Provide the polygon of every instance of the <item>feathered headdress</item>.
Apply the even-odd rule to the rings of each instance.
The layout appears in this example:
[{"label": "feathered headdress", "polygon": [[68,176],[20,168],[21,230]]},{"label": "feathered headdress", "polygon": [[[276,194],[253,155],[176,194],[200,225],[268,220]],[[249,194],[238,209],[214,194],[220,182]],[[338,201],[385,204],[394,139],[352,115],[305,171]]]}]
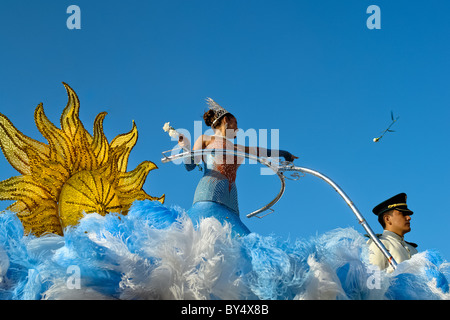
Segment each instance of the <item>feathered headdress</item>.
[{"label": "feathered headdress", "polygon": [[215,115],[215,119],[212,124],[211,127],[214,127],[217,122],[224,116],[228,114],[230,114],[230,112],[229,112],[218,104],[212,99],[208,97],[206,100],[210,109],[214,111]]}]

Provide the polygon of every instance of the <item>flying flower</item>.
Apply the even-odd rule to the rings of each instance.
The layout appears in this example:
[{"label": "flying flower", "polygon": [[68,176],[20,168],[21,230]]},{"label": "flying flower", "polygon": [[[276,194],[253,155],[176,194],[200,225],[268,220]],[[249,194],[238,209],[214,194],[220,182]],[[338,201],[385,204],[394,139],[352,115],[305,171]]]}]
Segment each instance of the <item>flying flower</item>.
[{"label": "flying flower", "polygon": [[391,118],[392,122],[387,129],[384,130],[379,137],[373,139],[373,142],[377,142],[388,132],[395,132],[395,131],[390,129],[395,122],[400,118],[398,117],[394,118],[393,112],[391,110]]}]

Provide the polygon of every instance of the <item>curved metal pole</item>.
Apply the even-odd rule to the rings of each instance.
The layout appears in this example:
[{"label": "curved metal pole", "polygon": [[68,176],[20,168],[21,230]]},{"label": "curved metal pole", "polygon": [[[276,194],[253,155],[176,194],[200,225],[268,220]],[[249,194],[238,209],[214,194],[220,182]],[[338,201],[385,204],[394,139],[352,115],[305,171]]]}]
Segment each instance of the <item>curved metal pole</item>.
[{"label": "curved metal pole", "polygon": [[281,171],[294,171],[306,173],[310,174],[319,178],[323,180],[333,187],[337,192],[344,200],[351,209],[357,218],[359,222],[367,232],[369,236],[374,242],[381,251],[388,261],[394,270],[395,270],[397,266],[397,262],[395,260],[382,243],[378,238],[362,215],[351,200],[345,193],[336,183],[326,176],[314,170],[306,168],[293,166],[285,166],[278,168]]},{"label": "curved metal pole", "polygon": [[[280,190],[275,198],[270,202],[264,206],[252,212],[247,215],[248,218],[255,216],[259,218],[262,218],[274,212],[272,206],[276,204],[281,198],[284,193],[286,185],[284,177],[282,172],[278,171],[278,167],[273,166],[271,162],[265,158],[260,157],[235,150],[219,149],[205,149],[201,150],[197,150],[190,152],[186,152],[173,155],[167,157],[166,153],[175,151],[171,150],[163,152],[164,157],[161,161],[165,163],[179,159],[183,159],[188,157],[197,156],[201,156],[207,154],[215,154],[215,153],[232,155],[241,157],[256,161],[264,165],[273,170],[280,180],[281,186]],[[262,216],[258,216],[258,214],[268,210],[272,211]]]},{"label": "curved metal pole", "polygon": [[[372,240],[381,251],[388,261],[394,270],[397,268],[397,263],[373,231],[358,209],[346,194],[333,180],[321,173],[311,169],[295,166],[291,163],[274,166],[268,159],[234,150],[220,149],[222,150],[215,149],[207,150],[197,150],[190,152],[186,152],[168,156],[164,153],[173,152],[173,150],[163,152],[164,157],[161,161],[165,163],[178,159],[182,159],[193,156],[199,156],[210,153],[216,153],[229,154],[242,157],[256,161],[272,169],[278,176],[281,182],[281,189],[277,197],[265,206],[247,215],[248,218],[255,216],[259,213],[269,209],[273,211],[272,206],[277,203],[284,193],[285,187],[285,182],[283,172],[292,171],[300,172],[310,174],[323,180],[331,186],[344,200],[353,212],[357,218]],[[258,216],[256,217],[263,218]]]}]

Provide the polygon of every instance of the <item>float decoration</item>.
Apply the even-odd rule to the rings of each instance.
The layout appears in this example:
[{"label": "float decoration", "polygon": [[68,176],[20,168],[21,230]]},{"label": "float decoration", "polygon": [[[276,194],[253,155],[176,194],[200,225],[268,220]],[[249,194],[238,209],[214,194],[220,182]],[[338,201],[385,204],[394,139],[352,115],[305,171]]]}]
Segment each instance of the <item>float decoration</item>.
[{"label": "float decoration", "polygon": [[68,102],[60,118],[61,129],[57,128],[45,115],[42,102],[35,110],[34,117],[37,128],[49,143],[43,143],[26,136],[14,127],[10,120],[0,112],[0,146],[8,162],[21,174],[0,182],[0,200],[12,200],[16,201],[6,209],[15,212],[23,224],[25,232],[39,236],[45,233],[53,233],[62,235],[66,227],[76,225],[85,213],[95,212],[101,215],[114,212],[126,215],[134,200],[156,200],[163,203],[165,196],[153,197],[147,194],[142,188],[149,172],[157,167],[153,162],[145,161],[138,165],[134,170],[127,172],[128,159],[131,151],[137,141],[138,133],[134,120],[131,131],[117,136],[109,143],[103,131],[103,121],[107,113],[102,111],[94,121],[93,137],[85,128],[79,118],[80,103],[76,94],[67,84],[63,83],[68,93]]}]

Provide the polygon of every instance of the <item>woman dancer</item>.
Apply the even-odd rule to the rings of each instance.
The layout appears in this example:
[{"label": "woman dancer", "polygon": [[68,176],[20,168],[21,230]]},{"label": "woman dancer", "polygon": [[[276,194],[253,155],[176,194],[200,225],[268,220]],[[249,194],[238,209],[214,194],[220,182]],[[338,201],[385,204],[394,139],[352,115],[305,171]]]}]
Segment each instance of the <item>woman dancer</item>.
[{"label": "woman dancer", "polygon": [[[204,167],[204,174],[197,186],[194,197],[193,205],[188,214],[195,224],[202,218],[214,217],[223,223],[225,220],[232,225],[232,231],[234,236],[242,236],[251,232],[242,222],[239,217],[238,199],[236,186],[235,183],[237,171],[243,160],[242,157],[233,156],[218,153],[214,155],[209,153],[203,157]],[[207,98],[209,109],[203,116],[206,125],[211,127],[214,131],[214,136],[204,135],[200,136],[194,144],[192,150],[217,149],[235,150],[256,155],[272,156],[273,150],[258,147],[252,148],[235,144],[229,140],[235,139],[238,130],[237,121],[234,116],[211,99]],[[195,159],[193,156],[185,161],[185,168],[190,171],[194,169],[201,159]],[[179,145],[186,151],[190,150],[190,141],[181,134],[179,140]],[[299,158],[286,151],[278,150],[279,156],[284,157],[287,162]]]}]

